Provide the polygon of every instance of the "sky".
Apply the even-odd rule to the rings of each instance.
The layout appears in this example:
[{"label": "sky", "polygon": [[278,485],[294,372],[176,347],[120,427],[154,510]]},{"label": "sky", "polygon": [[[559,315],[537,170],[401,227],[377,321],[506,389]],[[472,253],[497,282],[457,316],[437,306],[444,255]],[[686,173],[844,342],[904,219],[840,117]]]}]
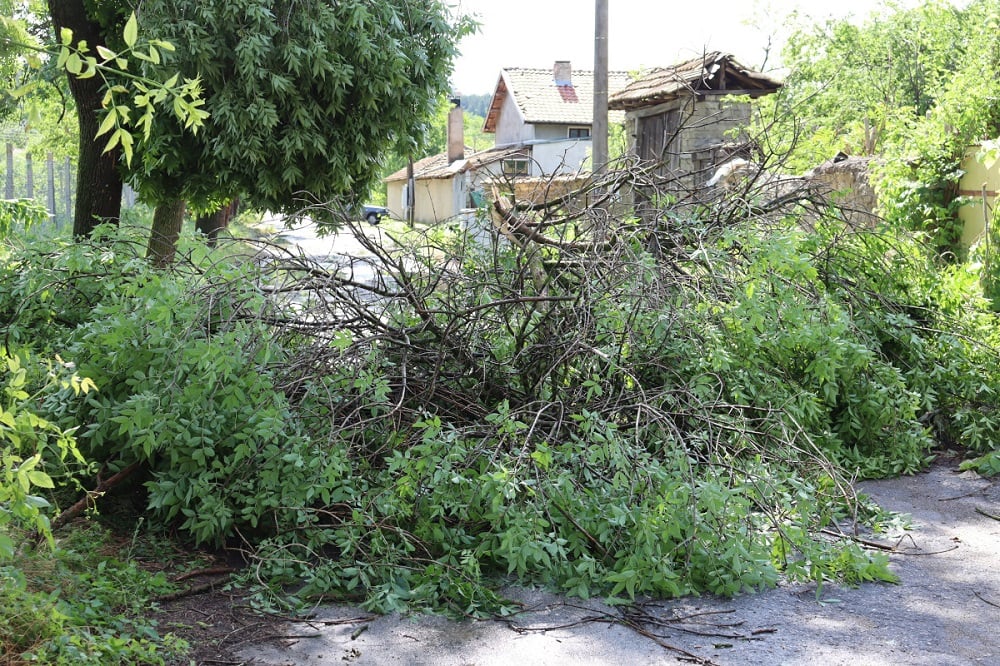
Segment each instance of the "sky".
[{"label": "sky", "polygon": [[[609,0],[609,69],[632,71],[646,67],[667,66],[713,50],[732,52],[740,62],[750,67],[772,69],[777,66],[781,42],[788,33],[787,22],[793,12],[816,19],[852,16],[864,19],[881,6],[879,0]],[[592,70],[594,57],[594,4],[588,0],[449,0],[459,12],[476,16],[481,25],[478,33],[464,38],[458,46],[461,52],[452,77],[452,89],[459,94],[492,94],[501,67],[552,67],[556,60],[570,60],[574,70]],[[770,39],[773,45],[766,63],[764,53]]]}]

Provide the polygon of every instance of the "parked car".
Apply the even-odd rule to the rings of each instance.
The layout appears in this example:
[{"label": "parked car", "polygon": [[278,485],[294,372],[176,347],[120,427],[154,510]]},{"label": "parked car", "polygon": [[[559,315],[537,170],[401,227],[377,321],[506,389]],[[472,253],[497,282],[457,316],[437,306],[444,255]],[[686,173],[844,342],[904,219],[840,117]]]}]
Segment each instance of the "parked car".
[{"label": "parked car", "polygon": [[364,205],[361,212],[363,219],[374,225],[379,223],[382,218],[389,215],[388,209],[384,207],[372,205]]}]

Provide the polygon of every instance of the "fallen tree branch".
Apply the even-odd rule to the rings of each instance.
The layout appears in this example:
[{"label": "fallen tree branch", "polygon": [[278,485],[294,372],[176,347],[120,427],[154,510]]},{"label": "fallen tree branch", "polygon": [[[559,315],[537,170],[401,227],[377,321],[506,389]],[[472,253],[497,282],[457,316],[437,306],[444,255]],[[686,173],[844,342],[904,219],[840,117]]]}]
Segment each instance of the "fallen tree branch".
[{"label": "fallen tree branch", "polygon": [[1000,608],[1000,604],[996,603],[985,598],[976,591],[974,591],[973,594],[982,601],[987,604],[995,607]]},{"label": "fallen tree branch", "polygon": [[224,575],[233,573],[236,569],[226,566],[222,566],[220,567],[213,567],[194,570],[180,574],[173,578],[173,582],[177,582],[198,576],[219,575]]},{"label": "fallen tree branch", "polygon": [[156,598],[156,602],[165,602],[174,601],[185,597],[199,594],[211,591],[216,586],[216,582],[210,582],[195,586],[160,596]]},{"label": "fallen tree branch", "polygon": [[[683,648],[666,641],[665,637],[653,632],[645,626],[652,617],[648,615],[631,613],[627,609],[615,614],[598,611],[596,615],[586,615],[576,620],[556,625],[532,626],[519,625],[502,618],[497,618],[518,634],[525,634],[531,632],[543,632],[576,627],[595,622],[611,625],[621,625],[654,642],[664,649],[676,653],[676,659],[706,666],[718,666],[712,660],[693,653]],[[679,627],[679,622],[675,620],[660,624],[665,627],[687,629]],[[560,605],[592,611],[593,609],[565,604]],[[715,635],[730,637],[723,634],[699,634],[708,636]],[[747,639],[744,635],[735,638]],[[633,609],[640,608],[633,605]],[[699,633],[693,631],[689,633]]]},{"label": "fallen tree branch", "polygon": [[982,515],[997,521],[1000,521],[1000,516],[988,512],[976,506],[975,511]]},{"label": "fallen tree branch", "polygon": [[898,552],[897,546],[893,546],[851,535],[838,531],[827,529],[820,529],[821,533],[831,536],[848,539],[861,545],[875,549],[890,552]]},{"label": "fallen tree branch", "polygon": [[59,514],[51,523],[51,530],[55,531],[66,524],[71,520],[84,512],[92,502],[96,503],[96,499],[123,482],[133,474],[141,465],[141,461],[136,461],[105,480],[98,478],[98,483],[95,489],[86,493],[82,498]]}]

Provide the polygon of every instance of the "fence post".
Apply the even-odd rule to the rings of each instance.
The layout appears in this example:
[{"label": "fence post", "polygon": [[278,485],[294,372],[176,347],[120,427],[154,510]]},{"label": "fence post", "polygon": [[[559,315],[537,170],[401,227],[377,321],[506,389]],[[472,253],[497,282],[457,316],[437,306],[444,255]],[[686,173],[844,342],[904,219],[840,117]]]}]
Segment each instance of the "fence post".
[{"label": "fence post", "polygon": [[47,181],[47,205],[51,220],[55,220],[56,216],[55,174],[54,157],[52,152],[48,152],[46,161]]},{"label": "fence post", "polygon": [[70,157],[66,156],[64,160],[62,177],[63,191],[64,207],[66,218],[71,220],[73,214],[72,191],[73,181],[71,178],[71,164]]},{"label": "fence post", "polygon": [[32,154],[28,151],[25,155],[26,175],[26,198],[30,199],[34,199],[34,190],[33,169]]},{"label": "fence post", "polygon": [[6,162],[7,168],[6,173],[5,196],[6,199],[14,199],[14,146],[12,142],[6,142]]}]

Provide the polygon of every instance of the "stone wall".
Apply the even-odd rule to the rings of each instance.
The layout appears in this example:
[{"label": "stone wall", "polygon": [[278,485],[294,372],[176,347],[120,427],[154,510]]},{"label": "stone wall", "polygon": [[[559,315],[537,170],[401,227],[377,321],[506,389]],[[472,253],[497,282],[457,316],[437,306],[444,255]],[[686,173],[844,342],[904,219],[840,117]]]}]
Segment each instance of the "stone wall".
[{"label": "stone wall", "polygon": [[871,184],[869,173],[873,160],[869,157],[846,157],[842,159],[836,158],[827,161],[814,168],[805,176],[812,190],[816,195],[826,198],[841,208],[848,222],[860,226],[869,226],[877,220],[877,196]]}]

